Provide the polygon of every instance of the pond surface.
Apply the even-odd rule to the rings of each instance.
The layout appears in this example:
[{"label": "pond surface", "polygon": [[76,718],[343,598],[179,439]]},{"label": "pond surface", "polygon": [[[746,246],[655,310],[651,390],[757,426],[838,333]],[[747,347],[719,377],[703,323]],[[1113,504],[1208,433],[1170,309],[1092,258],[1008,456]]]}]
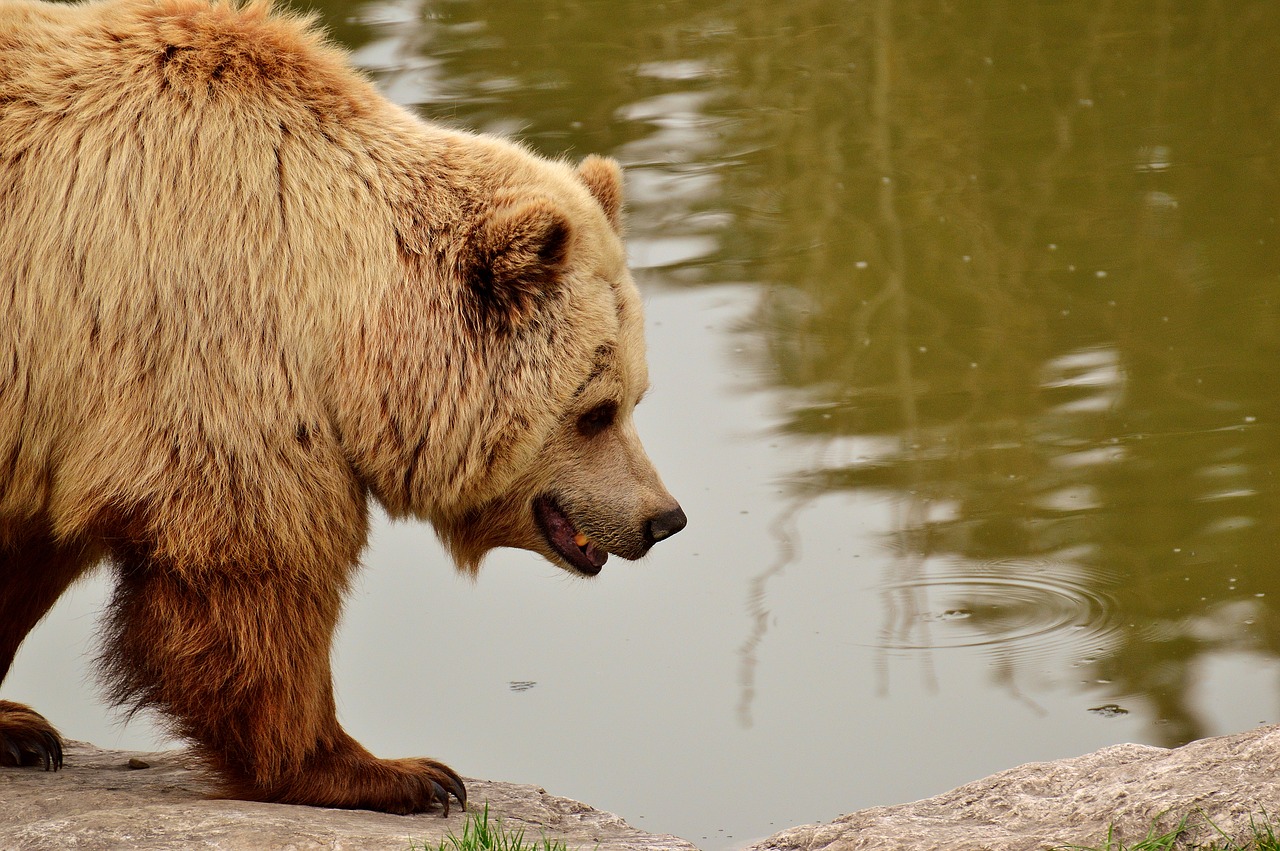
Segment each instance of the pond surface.
[{"label": "pond surface", "polygon": [[[432,754],[468,775],[535,783],[711,849],[731,848],[790,825],[934,794],[1001,768],[1132,740],[1166,746],[1280,720],[1280,259],[1276,217],[1280,184],[1280,5],[1259,0],[1212,4],[1091,2],[926,4],[880,0],[723,0],[719,2],[405,0],[315,4],[323,20],[392,98],[446,123],[518,136],[546,155],[612,154],[627,166],[631,255],[648,304],[653,391],[638,411],[642,434],[691,525],[638,566],[613,560],[596,581],[575,581],[529,554],[501,551],[473,583],[455,576],[427,526],[379,523],[358,592],[350,602],[335,659],[341,714],[350,731],[381,755]],[[83,584],[28,641],[4,692],[39,707],[71,737],[149,748],[163,740],[143,719],[121,728],[94,699],[88,659],[105,577]]]}]

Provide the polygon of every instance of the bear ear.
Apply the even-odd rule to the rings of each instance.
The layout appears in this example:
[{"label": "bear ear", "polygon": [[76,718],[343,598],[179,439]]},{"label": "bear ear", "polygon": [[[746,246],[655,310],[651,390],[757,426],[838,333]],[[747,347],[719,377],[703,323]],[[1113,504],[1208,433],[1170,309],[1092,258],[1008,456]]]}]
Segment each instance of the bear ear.
[{"label": "bear ear", "polygon": [[549,200],[539,198],[501,206],[491,212],[471,237],[467,277],[482,313],[506,326],[519,326],[533,316],[540,301],[554,292],[567,260],[572,231],[568,216]]},{"label": "bear ear", "polygon": [[600,204],[614,230],[621,233],[623,201],[622,172],[619,164],[616,160],[592,154],[584,159],[578,169],[579,175],[591,193]]}]

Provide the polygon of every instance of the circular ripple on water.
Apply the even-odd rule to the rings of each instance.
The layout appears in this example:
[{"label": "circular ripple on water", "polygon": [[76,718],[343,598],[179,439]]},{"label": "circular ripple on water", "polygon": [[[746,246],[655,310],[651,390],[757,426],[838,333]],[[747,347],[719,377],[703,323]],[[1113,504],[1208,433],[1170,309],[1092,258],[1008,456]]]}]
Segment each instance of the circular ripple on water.
[{"label": "circular ripple on water", "polygon": [[931,577],[880,586],[890,608],[889,621],[897,626],[882,632],[878,646],[892,651],[977,647],[1013,644],[1025,645],[1025,649],[1047,649],[1055,645],[1094,641],[1114,628],[1115,605],[1110,596],[1072,578],[1040,575],[1032,577],[961,576]]}]

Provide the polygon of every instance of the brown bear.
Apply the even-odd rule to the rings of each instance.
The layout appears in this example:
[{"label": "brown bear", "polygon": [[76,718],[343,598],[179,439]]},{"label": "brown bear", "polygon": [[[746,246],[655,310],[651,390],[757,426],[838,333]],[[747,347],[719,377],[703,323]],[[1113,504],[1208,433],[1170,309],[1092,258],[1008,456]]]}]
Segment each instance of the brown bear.
[{"label": "brown bear", "polygon": [[[462,569],[474,571],[487,550],[505,545],[533,550],[576,574],[596,575],[610,553],[633,560],[686,523],[639,444],[631,413],[647,387],[640,300],[623,258],[620,169],[612,160],[590,156],[578,166],[541,159],[514,143],[434,126],[387,102],[314,27],[257,1],[107,0],[76,5],[0,0],[0,679],[24,637],[75,579],[105,560],[118,578],[106,619],[103,667],[114,700],[159,711],[199,751],[233,798],[408,813],[466,801],[459,775],[431,759],[378,760],[336,722],[329,658],[332,634],[367,535],[367,502],[430,521]],[[0,700],[0,764],[61,764],[61,741],[46,719],[21,704]]]}]

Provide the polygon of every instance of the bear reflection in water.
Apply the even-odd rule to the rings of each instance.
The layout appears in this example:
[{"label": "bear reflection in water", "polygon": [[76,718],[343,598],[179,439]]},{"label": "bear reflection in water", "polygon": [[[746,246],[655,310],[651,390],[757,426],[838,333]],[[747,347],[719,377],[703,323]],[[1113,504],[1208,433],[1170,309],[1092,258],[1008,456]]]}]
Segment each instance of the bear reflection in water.
[{"label": "bear reflection in water", "polygon": [[[366,542],[368,501],[432,523],[462,570],[475,571],[487,550],[504,546],[531,549],[576,574],[598,574],[610,554],[635,559],[686,524],[641,446],[631,413],[648,387],[640,298],[624,262],[621,173],[615,161],[592,156],[577,166],[540,159],[514,143],[430,125],[387,101],[308,25],[257,2],[242,7],[199,0],[102,0],[75,6],[0,0],[0,677],[7,671],[22,639],[73,581],[102,560],[119,578],[107,615],[103,670],[115,701],[160,711],[216,772],[225,793],[238,798],[409,813],[466,802],[458,774],[432,759],[377,760],[342,729],[335,716],[328,654],[341,603]],[[61,742],[47,720],[21,704],[0,700],[0,764],[60,766]]]}]

